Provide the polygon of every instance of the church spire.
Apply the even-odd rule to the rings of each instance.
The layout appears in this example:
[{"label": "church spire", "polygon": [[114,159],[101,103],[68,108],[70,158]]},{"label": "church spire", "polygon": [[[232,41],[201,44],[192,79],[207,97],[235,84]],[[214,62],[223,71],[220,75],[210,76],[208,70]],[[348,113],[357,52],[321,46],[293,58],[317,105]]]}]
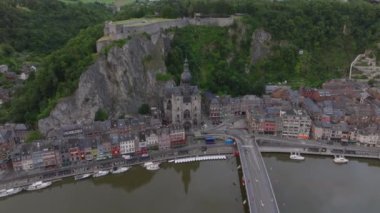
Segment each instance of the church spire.
[{"label": "church spire", "polygon": [[190,84],[191,82],[191,78],[192,78],[189,68],[188,60],[186,56],[186,58],[184,62],[184,69],[182,74],[181,75],[181,84]]}]

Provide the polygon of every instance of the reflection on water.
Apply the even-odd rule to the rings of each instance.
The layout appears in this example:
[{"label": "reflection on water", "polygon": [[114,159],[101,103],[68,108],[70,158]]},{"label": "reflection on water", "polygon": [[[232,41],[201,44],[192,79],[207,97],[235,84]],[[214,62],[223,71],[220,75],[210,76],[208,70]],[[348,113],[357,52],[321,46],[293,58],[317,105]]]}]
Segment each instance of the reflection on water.
[{"label": "reflection on water", "polygon": [[190,162],[192,163],[174,165],[172,164],[166,164],[173,168],[174,166],[174,169],[177,173],[181,174],[182,172],[182,182],[184,186],[184,190],[186,194],[188,193],[190,181],[191,181],[191,171],[196,172],[199,167],[200,163],[201,162]]},{"label": "reflection on water", "polygon": [[[127,173],[116,175],[110,175],[94,179],[93,181],[95,185],[99,185],[106,184],[116,188],[122,188],[128,192],[132,192],[142,186],[150,182],[153,177],[156,173],[155,171],[149,171],[144,168],[140,166],[136,166],[131,168]],[[160,165],[161,170],[167,170],[174,169],[175,172],[181,175],[181,177],[185,193],[187,194],[188,192],[191,179],[191,172],[196,172],[200,165],[199,161],[186,164],[179,164],[175,165],[175,164],[164,163]],[[120,178],[121,175],[124,178]]]},{"label": "reflection on water", "polygon": [[149,171],[144,168],[140,166],[136,166],[131,168],[125,173],[113,175],[109,175],[97,178],[89,181],[91,181],[96,185],[109,185],[115,188],[119,188],[123,189],[128,192],[132,192],[137,189],[149,183],[155,174],[155,172],[153,171]]}]

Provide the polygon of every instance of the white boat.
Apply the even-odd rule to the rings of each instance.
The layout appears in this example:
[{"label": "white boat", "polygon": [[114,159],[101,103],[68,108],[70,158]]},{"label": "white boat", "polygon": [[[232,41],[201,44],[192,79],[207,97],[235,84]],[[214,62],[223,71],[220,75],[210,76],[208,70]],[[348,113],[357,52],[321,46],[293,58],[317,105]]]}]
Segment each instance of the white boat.
[{"label": "white boat", "polygon": [[91,174],[85,173],[87,174],[83,174],[75,175],[74,178],[76,180],[81,180],[87,178],[91,176]]},{"label": "white boat", "polygon": [[52,183],[53,182],[48,182],[38,181],[34,183],[25,188],[28,191],[32,191],[42,189],[47,187],[51,185]]},{"label": "white boat", "polygon": [[161,167],[159,167],[159,163],[155,162],[157,163],[151,162],[146,162],[145,164],[144,162],[144,167],[148,170],[153,171],[157,170]]},{"label": "white boat", "polygon": [[343,155],[338,155],[340,156],[334,156],[334,161],[333,159],[334,163],[341,164],[347,163],[349,160],[344,157]]},{"label": "white boat", "polygon": [[93,176],[94,178],[99,177],[105,176],[105,175],[109,174],[109,171],[101,170],[98,171],[93,174]]},{"label": "white boat", "polygon": [[118,174],[123,173],[129,170],[129,167],[121,167],[117,168],[119,167],[114,167],[111,171],[112,174]]},{"label": "white boat", "polygon": [[7,190],[5,189],[1,189],[0,192],[0,197],[4,197],[7,196]]},{"label": "white boat", "polygon": [[22,191],[22,188],[12,188],[10,189],[4,189],[0,190],[0,198],[3,197],[10,196],[18,193]]},{"label": "white boat", "polygon": [[300,153],[291,153],[290,155],[290,159],[295,160],[301,161],[305,159],[305,157],[301,156]]}]

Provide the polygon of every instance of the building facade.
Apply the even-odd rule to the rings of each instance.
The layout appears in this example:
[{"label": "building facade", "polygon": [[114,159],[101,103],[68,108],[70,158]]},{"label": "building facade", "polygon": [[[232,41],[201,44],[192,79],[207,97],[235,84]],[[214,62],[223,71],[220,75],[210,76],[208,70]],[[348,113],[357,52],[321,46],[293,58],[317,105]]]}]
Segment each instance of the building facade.
[{"label": "building facade", "polygon": [[191,128],[199,125],[201,120],[201,96],[197,86],[192,86],[191,83],[192,76],[191,75],[187,59],[186,58],[184,65],[184,70],[181,76],[181,82],[179,86],[175,86],[167,89],[163,104],[164,108],[165,115],[165,119],[170,123],[181,125],[187,130]]},{"label": "building facade", "polygon": [[281,113],[282,123],[282,136],[287,137],[303,139],[309,139],[309,138],[311,127],[312,122],[310,118],[304,111],[300,110],[295,110],[291,111],[283,112]]}]

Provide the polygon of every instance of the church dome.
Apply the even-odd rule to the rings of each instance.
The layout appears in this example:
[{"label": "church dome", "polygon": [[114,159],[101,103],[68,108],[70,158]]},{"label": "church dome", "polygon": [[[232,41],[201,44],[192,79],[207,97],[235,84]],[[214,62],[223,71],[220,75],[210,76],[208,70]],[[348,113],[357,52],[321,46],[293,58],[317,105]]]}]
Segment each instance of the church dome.
[{"label": "church dome", "polygon": [[184,83],[191,83],[191,79],[192,77],[190,72],[188,70],[187,72],[183,72],[181,75],[181,82]]}]

